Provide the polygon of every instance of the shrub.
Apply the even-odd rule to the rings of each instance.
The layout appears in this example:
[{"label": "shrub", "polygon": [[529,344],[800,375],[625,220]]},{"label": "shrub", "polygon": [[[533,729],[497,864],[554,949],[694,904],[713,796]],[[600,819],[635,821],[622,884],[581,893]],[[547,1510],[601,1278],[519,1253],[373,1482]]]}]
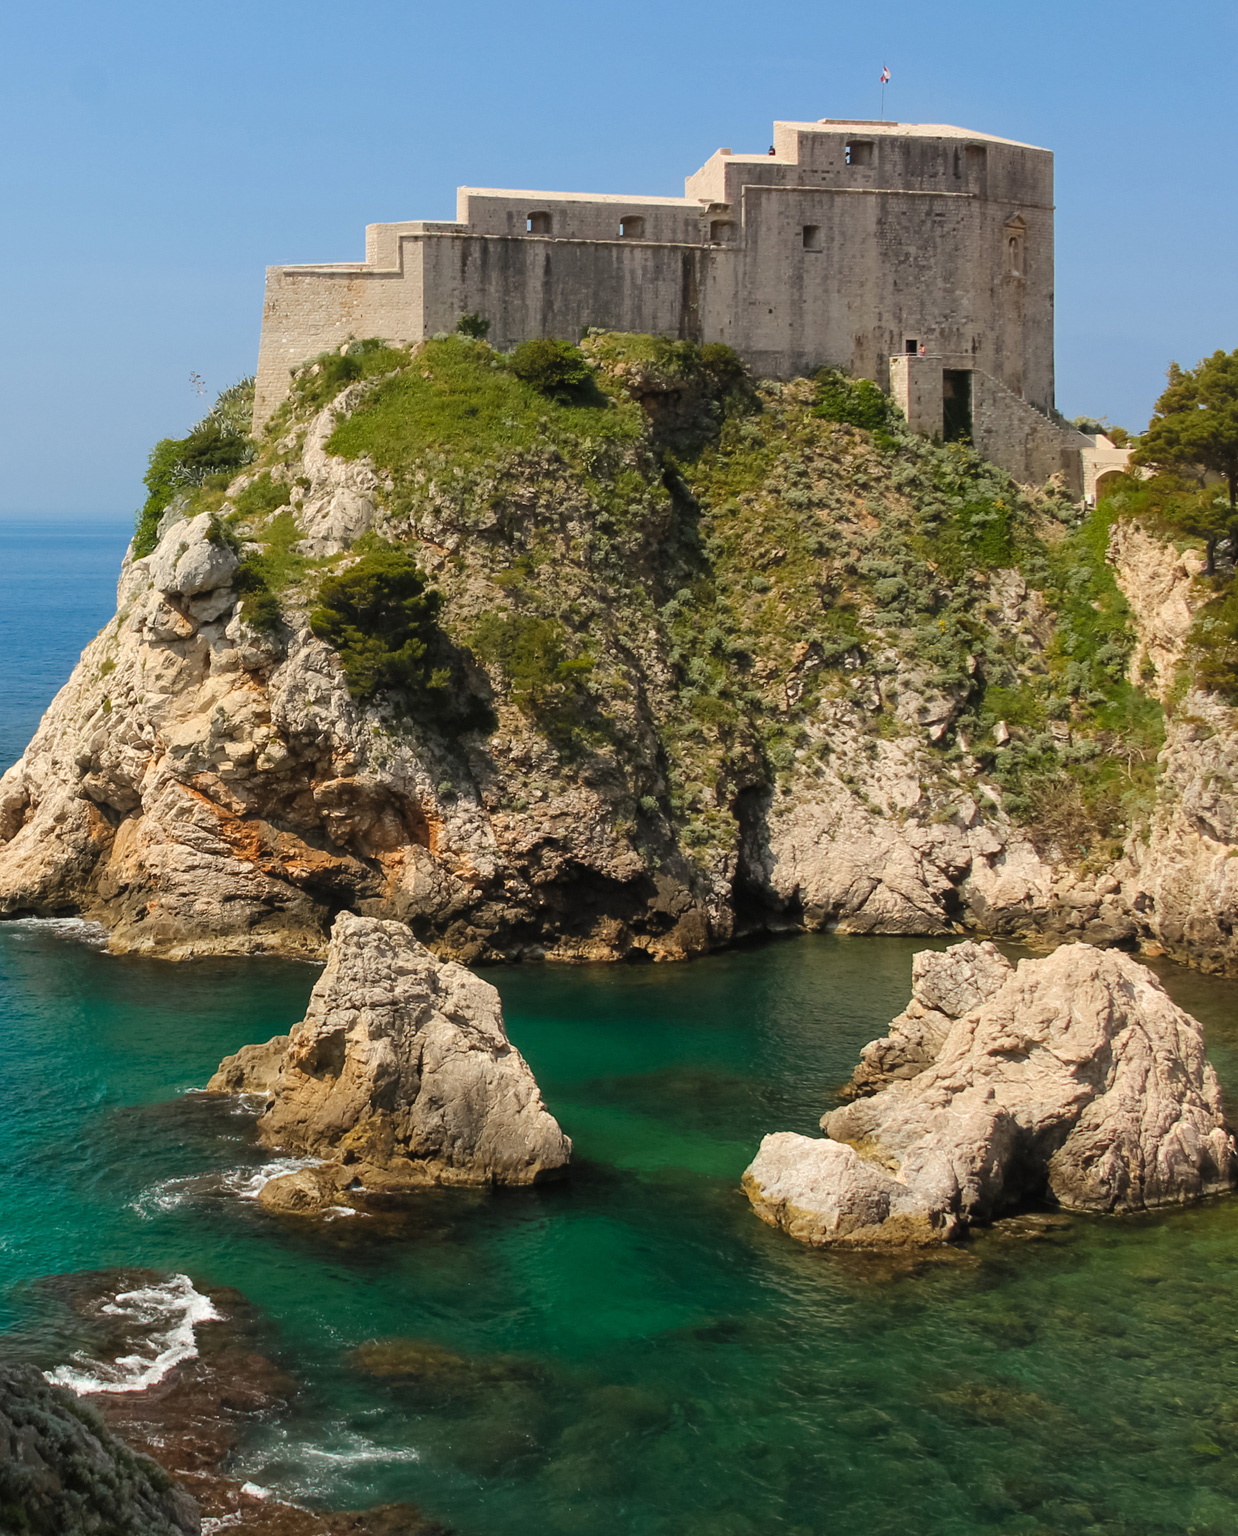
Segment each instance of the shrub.
[{"label": "shrub", "polygon": [[458,334],[467,338],[477,340],[485,340],[490,330],[491,322],[487,319],[483,319],[479,312],[463,313],[457,323],[456,330]]},{"label": "shrub", "polygon": [[234,506],[238,514],[244,517],[263,516],[290,503],[290,489],[288,485],[273,480],[269,472],[259,476],[234,499]]},{"label": "shrub", "polygon": [[580,349],[568,342],[552,338],[537,338],[520,343],[512,355],[510,366],[516,376],[550,398],[561,401],[575,400],[585,394],[593,381],[592,370]]},{"label": "shrub", "polygon": [[1195,682],[1203,689],[1214,692],[1231,703],[1238,701],[1238,590],[1222,591],[1200,610],[1190,634],[1190,645],[1196,663]]},{"label": "shrub", "polygon": [[888,427],[891,417],[891,403],[876,384],[866,379],[853,379],[837,369],[823,369],[816,376],[819,394],[814,414],[821,418],[848,424],[871,431],[879,431]]},{"label": "shrub", "polygon": [[523,712],[534,718],[550,738],[562,741],[570,738],[580,723],[583,681],[595,664],[589,654],[569,656],[564,628],[558,621],[512,612],[491,611],[482,615],[470,640],[478,660],[501,668],[511,692],[512,699]]},{"label": "shrub", "polygon": [[241,595],[241,612],[244,619],[256,629],[269,632],[276,628],[283,617],[277,595],[272,591],[260,556],[249,555],[240,562],[234,578],[234,586]]},{"label": "shrub", "polygon": [[156,545],[158,522],[176,496],[222,475],[224,482],[254,458],[254,445],[239,422],[245,418],[245,399],[252,401],[252,381],[245,380],[222,393],[211,412],[194,426],[184,439],[161,439],[152,450],[144,480],[148,495],[136,518],[134,552],[137,558],[151,553]]},{"label": "shrub", "polygon": [[310,615],[311,630],[338,651],[349,691],[358,700],[369,700],[382,691],[397,690],[423,700],[443,697],[449,677],[432,666],[431,653],[438,635],[437,617],[442,603],[440,593],[427,587],[427,577],[405,549],[383,544],[362,556],[351,568],[322,582],[317,606]]},{"label": "shrub", "polygon": [[748,371],[742,360],[732,347],[722,343],[708,343],[700,347],[700,362],[705,371],[713,378],[721,389],[725,392],[748,386],[750,382]]}]

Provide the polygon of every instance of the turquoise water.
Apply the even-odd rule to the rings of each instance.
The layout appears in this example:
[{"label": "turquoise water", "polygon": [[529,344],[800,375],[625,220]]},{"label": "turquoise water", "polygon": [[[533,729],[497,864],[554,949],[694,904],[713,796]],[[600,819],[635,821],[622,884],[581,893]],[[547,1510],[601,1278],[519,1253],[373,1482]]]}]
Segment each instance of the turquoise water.
[{"label": "turquoise water", "polygon": [[[0,924],[0,1167],[0,1320],[12,1346],[54,1364],[70,1346],[39,1306],[38,1276],[134,1264],[239,1288],[264,1311],[271,1347],[307,1385],[278,1422],[255,1426],[237,1471],[285,1495],[340,1505],[409,1498],[465,1536],[851,1536],[1100,1536],[1238,1532],[1238,1201],[1121,1222],[1075,1218],[1030,1235],[1001,1227],[957,1252],[921,1261],[811,1253],[759,1224],[738,1190],[739,1175],[766,1129],[812,1130],[859,1050],[906,1001],[914,941],[813,936],[679,967],[494,971],[512,1032],[577,1149],[572,1180],[534,1192],[430,1192],[400,1218],[358,1217],[321,1226],[277,1221],[242,1195],[261,1161],[247,1117],[194,1094],[224,1053],[283,1028],[301,1015],[315,968],[267,961],[173,965],[100,953],[79,927]],[[1167,969],[1172,992],[1204,1021],[1222,1079],[1238,1092],[1238,987]],[[404,1339],[423,1367],[383,1376],[361,1345]],[[34,657],[39,616],[32,609],[23,638]]]}]

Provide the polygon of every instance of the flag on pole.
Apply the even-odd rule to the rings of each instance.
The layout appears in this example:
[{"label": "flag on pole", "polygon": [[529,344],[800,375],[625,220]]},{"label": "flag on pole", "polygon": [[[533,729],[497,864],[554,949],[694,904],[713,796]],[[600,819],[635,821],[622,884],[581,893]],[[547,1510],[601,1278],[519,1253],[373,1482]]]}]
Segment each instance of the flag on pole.
[{"label": "flag on pole", "polygon": [[890,73],[887,67],[883,67],[880,78],[880,82],[883,86],[890,81]]}]

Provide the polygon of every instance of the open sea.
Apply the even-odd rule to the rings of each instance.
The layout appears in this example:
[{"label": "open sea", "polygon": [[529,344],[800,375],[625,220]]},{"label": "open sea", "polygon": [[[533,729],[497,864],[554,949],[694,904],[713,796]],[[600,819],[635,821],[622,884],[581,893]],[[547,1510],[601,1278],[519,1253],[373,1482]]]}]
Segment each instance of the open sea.
[{"label": "open sea", "polygon": [[[571,1180],[533,1192],[427,1192],[401,1220],[360,1216],[312,1225],[271,1218],[251,1199],[264,1158],[236,1106],[194,1096],[223,1054],[286,1028],[302,1015],[315,967],[260,959],[176,964],[107,956],[85,924],[16,922],[0,925],[0,1324],[12,1349],[78,1380],[97,1372],[40,1302],[39,1277],[116,1265],[165,1272],[170,1354],[191,1338],[192,1286],[236,1286],[262,1311],[271,1349],[306,1385],[279,1419],[255,1425],[239,1453],[237,1475],[298,1501],[345,1507],[405,1498],[465,1536],[1216,1536],[1238,1530],[1238,1199],[1137,1219],[1072,1218],[1030,1237],[1009,1223],[930,1260],[811,1253],[756,1221],[738,1179],[765,1130],[812,1131],[859,1051],[907,1001],[914,940],[810,936],[675,967],[494,970],[510,1029],[576,1149]],[[0,525],[8,597],[0,616],[0,757],[14,759],[85,641],[109,616],[124,527]],[[1238,1095],[1238,984],[1163,967],[1172,994],[1204,1022],[1221,1080]],[[427,1368],[385,1375],[383,1362],[404,1359]]]}]

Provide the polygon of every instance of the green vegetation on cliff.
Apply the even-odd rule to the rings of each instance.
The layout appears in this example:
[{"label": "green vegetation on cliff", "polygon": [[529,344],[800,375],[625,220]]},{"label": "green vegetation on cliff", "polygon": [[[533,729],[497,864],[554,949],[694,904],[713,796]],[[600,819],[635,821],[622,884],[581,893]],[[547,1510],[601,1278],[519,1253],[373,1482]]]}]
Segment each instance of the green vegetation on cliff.
[{"label": "green vegetation on cliff", "polygon": [[[729,847],[743,793],[785,794],[792,766],[833,756],[840,709],[869,742],[915,734],[931,748],[927,772],[948,776],[969,755],[1042,845],[1080,863],[1108,856],[1147,807],[1162,730],[1160,706],[1127,676],[1135,642],[1129,612],[1104,558],[1111,507],[1083,519],[1063,494],[1027,492],[963,444],[937,445],[911,434],[879,390],[831,371],[787,384],[754,384],[729,348],[592,332],[580,344],[499,354],[480,337],[458,334],[404,350],[364,341],[305,365],[263,443],[257,473],[233,499],[227,523],[242,546],[247,617],[270,629],[286,605],[311,607],[313,631],[338,648],[350,690],[360,700],[392,696],[413,716],[452,694],[455,718],[482,719],[459,695],[477,690],[482,667],[498,704],[509,701],[563,758],[589,758],[628,787],[633,828],[665,821],[693,848]],[[326,451],[372,465],[382,486],[375,534],[346,554],[309,561],[296,549],[302,491],[292,480],[309,416],[345,392]]]},{"label": "green vegetation on cliff", "polygon": [[427,588],[427,577],[407,550],[376,542],[343,572],[328,576],[319,586],[318,603],[309,617],[312,631],[337,649],[351,695],[365,701],[382,691],[399,690],[416,698],[430,698],[444,690],[450,675],[433,667],[432,653],[442,595]]},{"label": "green vegetation on cliff", "polygon": [[254,458],[254,446],[248,434],[253,405],[254,381],[249,377],[221,392],[209,413],[182,439],[162,439],[153,448],[144,480],[148,496],[135,521],[134,557],[147,555],[155,548],[159,521],[178,494],[187,496],[205,486],[221,494],[238,470]]}]

